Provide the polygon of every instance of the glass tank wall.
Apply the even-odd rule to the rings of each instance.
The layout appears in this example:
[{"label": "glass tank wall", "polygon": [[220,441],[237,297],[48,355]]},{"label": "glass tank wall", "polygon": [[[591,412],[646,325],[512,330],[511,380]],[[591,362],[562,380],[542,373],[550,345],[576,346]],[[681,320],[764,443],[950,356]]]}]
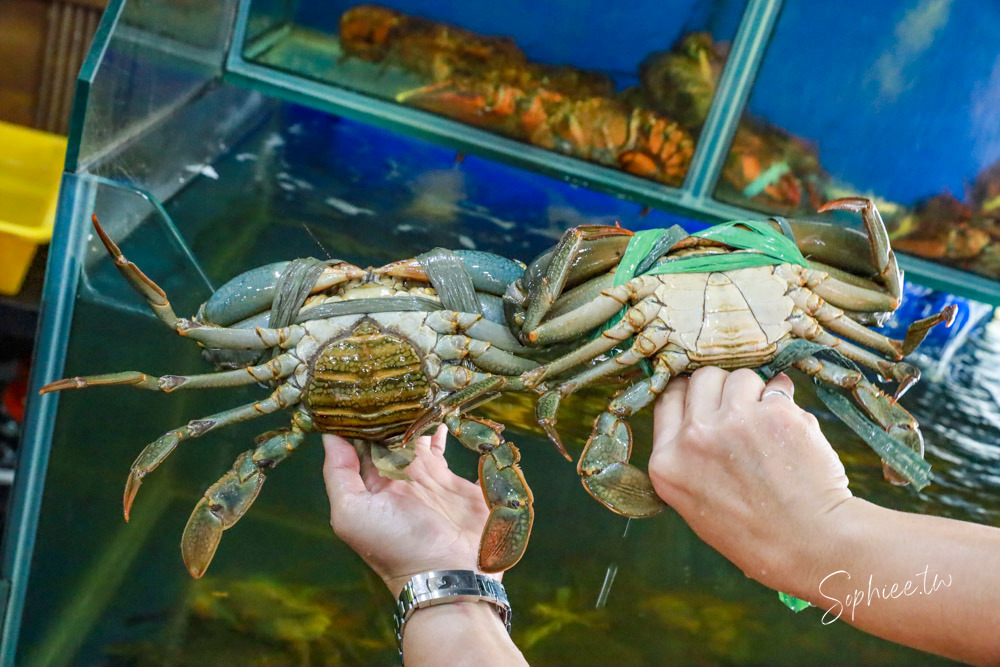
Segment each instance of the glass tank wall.
[{"label": "glass tank wall", "polygon": [[[909,273],[923,283],[999,303],[995,187],[1000,117],[993,112],[996,49],[989,35],[992,7],[914,0],[872,10],[859,2],[837,7],[777,0],[642,3],[618,10],[584,4],[563,15],[540,13],[536,6],[432,3],[411,0],[386,4],[253,1],[244,4],[235,35],[242,48],[229,54],[229,72],[254,87],[298,101],[303,93],[332,110],[432,138],[462,151],[477,152],[711,222],[764,213],[813,216],[823,203],[842,196],[872,195],[882,204]],[[854,218],[834,218],[853,226]]]},{"label": "glass tank wall", "polygon": [[[528,261],[573,225],[618,223],[630,229],[704,225],[704,209],[683,216],[646,206],[650,198],[612,195],[500,161],[496,152],[471,150],[479,130],[442,119],[429,141],[389,129],[377,90],[369,107],[351,107],[346,116],[374,115],[364,123],[331,112],[333,96],[286,79],[250,81],[225,46],[244,27],[250,42],[277,37],[280,25],[303,25],[300,47],[332,48],[345,5],[320,16],[309,3],[254,3],[242,7],[207,1],[113,4],[82,78],[74,134],[78,149],[67,165],[32,387],[66,376],[132,369],[163,375],[208,371],[194,344],[174,335],[148,312],[92,236],[89,217],[95,212],[128,256],[166,290],[178,314],[191,315],[214,288],[247,268],[298,256],[337,257],[365,267],[415,255],[436,246],[485,250]],[[396,661],[388,595],[359,558],[333,536],[320,471],[322,451],[315,435],[291,459],[270,473],[259,498],[243,520],[226,533],[206,578],[191,580],[180,559],[179,538],[195,502],[259,433],[288,423],[280,413],[187,442],[145,480],[127,525],[121,518],[122,486],[140,448],[172,427],[264,395],[262,387],[158,394],[117,387],[43,396],[31,401],[16,503],[4,545],[4,575],[12,584],[4,633],[4,656],[21,664],[390,664]],[[535,494],[536,522],[526,556],[504,579],[516,609],[514,636],[531,664],[824,663],[936,664],[942,661],[865,635],[841,623],[822,625],[815,609],[795,614],[699,540],[673,512],[631,523],[597,505],[534,423],[531,401],[511,396],[482,414],[508,424],[507,437],[521,448],[524,472]],[[1000,428],[1000,330],[989,306],[907,282],[905,304],[887,326],[898,337],[908,323],[956,302],[960,318],[950,330],[936,329],[914,358],[925,378],[901,400],[922,425],[936,482],[920,493],[883,482],[878,457],[815,399],[808,382],[799,381],[797,402],[816,413],[845,464],[855,494],[883,505],[996,525]],[[605,386],[567,400],[560,413],[560,429],[572,454],[578,454],[614,386]],[[689,33],[712,32],[713,45],[733,32],[720,3],[702,14],[680,12],[662,50]],[[513,39],[532,62],[595,69],[582,47],[546,53],[523,35]],[[465,477],[475,478],[477,458],[462,447],[449,446],[448,460]],[[648,454],[652,420],[644,413],[633,420],[640,466]],[[509,34],[470,22],[473,13],[426,17],[490,35]],[[223,25],[183,31],[193,6]],[[333,69],[380,66],[331,57]],[[566,10],[585,27],[592,16]],[[636,83],[615,77],[617,91]]]},{"label": "glass tank wall", "polygon": [[808,214],[829,199],[856,194],[876,196],[897,250],[997,279],[1000,275],[1000,59],[995,27],[1000,19],[1000,8],[995,4],[919,0],[891,3],[854,1],[835,3],[788,2],[783,7],[716,189],[716,197],[733,205],[786,214]]},{"label": "glass tank wall", "polygon": [[743,0],[644,2],[613,7],[597,2],[578,3],[570,15],[554,20],[537,3],[521,2],[490,5],[417,1],[379,5],[348,3],[252,3],[243,55],[251,61],[449,117],[540,147],[615,168],[671,186],[682,184],[694,152],[694,146],[726,58],[726,48],[711,52],[702,45],[731,41],[744,8]]}]

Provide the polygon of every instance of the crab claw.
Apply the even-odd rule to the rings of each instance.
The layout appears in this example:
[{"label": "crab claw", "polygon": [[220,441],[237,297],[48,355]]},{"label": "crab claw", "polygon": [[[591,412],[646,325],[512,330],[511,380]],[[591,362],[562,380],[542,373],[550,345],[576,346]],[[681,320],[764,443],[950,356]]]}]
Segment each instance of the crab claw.
[{"label": "crab claw", "polygon": [[224,528],[220,519],[213,512],[207,499],[203,497],[195,507],[185,527],[181,543],[182,557],[185,565],[192,577],[199,578],[204,574],[213,558],[221,539]]},{"label": "crab claw", "polygon": [[532,494],[517,463],[520,458],[517,448],[509,443],[505,443],[480,459],[479,471],[480,481],[486,500],[491,510],[481,538],[478,559],[479,568],[488,573],[504,571],[514,566],[520,559],[525,551],[533,522]]},{"label": "crab claw", "polygon": [[647,474],[628,463],[632,448],[632,434],[628,424],[609,412],[601,414],[595,422],[594,430],[585,447],[578,464],[578,473],[586,490],[597,500],[616,513],[633,518],[649,517],[658,514],[666,505],[657,495]]},{"label": "crab claw", "polygon": [[897,261],[890,245],[888,233],[881,216],[873,201],[863,197],[847,197],[830,201],[821,206],[817,211],[821,213],[833,210],[843,210],[853,212],[860,212],[866,228],[872,261],[876,270],[897,306],[902,297],[902,273],[898,267]]},{"label": "crab claw", "polygon": [[[907,445],[911,449],[923,458],[924,452],[924,442],[919,429],[915,427],[913,422],[902,421],[889,427],[887,431],[891,436]],[[895,486],[907,486],[910,482],[886,462],[884,459],[882,465],[884,478]]]},{"label": "crab claw", "polygon": [[190,575],[198,579],[204,574],[213,558],[224,530],[233,526],[244,514],[256,499],[265,480],[265,476],[253,458],[253,450],[249,450],[239,456],[231,469],[220,480],[210,487],[196,506],[186,525],[181,542],[182,557]]}]

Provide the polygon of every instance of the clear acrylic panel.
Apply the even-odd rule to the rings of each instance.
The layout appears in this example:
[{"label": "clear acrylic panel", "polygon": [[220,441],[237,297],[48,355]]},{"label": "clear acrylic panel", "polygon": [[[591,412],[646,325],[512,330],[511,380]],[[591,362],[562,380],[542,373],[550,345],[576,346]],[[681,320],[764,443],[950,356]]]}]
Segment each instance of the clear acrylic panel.
[{"label": "clear acrylic panel", "polygon": [[[256,63],[422,109],[540,147],[621,170],[674,187],[681,186],[743,9],[744,0],[646,2],[615,7],[595,2],[548,5],[521,2],[487,5],[409,0],[382,6],[340,2],[301,1],[286,9],[286,21],[278,22],[275,1],[251,3],[248,36],[243,46],[244,57]],[[269,32],[260,31],[260,25],[274,25]]]},{"label": "clear acrylic panel", "polygon": [[714,196],[725,202],[769,212],[805,215],[826,201],[843,196],[874,195],[889,227],[895,249],[994,278],[1000,276],[1000,57],[995,28],[1000,20],[997,4],[918,0],[893,3],[874,3],[852,0],[840,3],[785,2]]}]

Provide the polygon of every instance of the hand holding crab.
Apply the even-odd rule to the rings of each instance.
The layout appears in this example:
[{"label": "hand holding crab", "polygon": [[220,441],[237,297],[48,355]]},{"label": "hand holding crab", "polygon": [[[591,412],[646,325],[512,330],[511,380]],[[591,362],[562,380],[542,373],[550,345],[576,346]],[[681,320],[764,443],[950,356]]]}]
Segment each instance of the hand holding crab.
[{"label": "hand holding crab", "polygon": [[323,471],[331,506],[331,523],[337,535],[362,556],[385,583],[396,598],[407,581],[417,573],[433,570],[455,569],[476,570],[479,539],[490,513],[478,486],[450,471],[444,456],[447,429],[442,426],[430,437],[420,437],[415,444],[415,458],[406,469],[411,481],[393,480],[381,476],[371,461],[370,454],[362,449],[361,456],[347,440],[333,435],[323,436],[326,458]]},{"label": "hand holding crab", "polygon": [[[69,378],[48,384],[41,393],[102,385],[123,385],[160,392],[268,383],[274,391],[262,400],[188,422],[151,442],[133,463],[123,498],[126,519],[141,482],[182,442],[234,423],[289,409],[290,426],[264,434],[199,501],[182,536],[182,555],[193,577],[205,573],[224,532],[243,516],[261,491],[266,472],[292,454],[310,430],[350,438],[382,478],[405,481],[417,451],[413,444],[421,434],[442,423],[466,447],[480,455],[479,481],[489,512],[480,542],[477,565],[484,572],[502,572],[517,563],[526,548],[533,521],[533,496],[519,466],[519,449],[502,437],[503,425],[468,413],[507,392],[538,391],[537,421],[565,454],[555,428],[559,401],[583,386],[644,363],[652,373],[616,396],[597,420],[576,467],[588,492],[613,511],[631,517],[653,516],[665,507],[645,472],[629,464],[632,440],[628,419],[659,396],[673,379],[707,365],[728,369],[794,366],[817,379],[850,392],[882,439],[903,452],[898,470],[885,469],[892,482],[927,481],[922,440],[914,418],[894,401],[919,378],[919,370],[902,360],[936,324],[952,320],[954,308],[913,323],[902,341],[872,331],[900,304],[902,279],[881,218],[870,200],[851,198],[828,203],[825,208],[861,212],[867,235],[824,223],[799,223],[783,235],[764,222],[738,220],[689,237],[682,229],[660,230],[648,247],[632,243],[640,237],[618,227],[580,227],[568,230],[556,247],[527,266],[489,253],[437,249],[413,259],[365,269],[337,260],[284,262],[248,271],[221,287],[191,319],[176,317],[163,291],[126,258],[94,219],[95,229],[120,270],[160,320],[174,332],[198,343],[220,372],[188,376],[154,376],[135,371]],[[855,363],[899,384],[892,398],[873,385]],[[370,478],[367,490],[403,488]],[[831,349],[841,354],[835,363],[814,356]]]}]

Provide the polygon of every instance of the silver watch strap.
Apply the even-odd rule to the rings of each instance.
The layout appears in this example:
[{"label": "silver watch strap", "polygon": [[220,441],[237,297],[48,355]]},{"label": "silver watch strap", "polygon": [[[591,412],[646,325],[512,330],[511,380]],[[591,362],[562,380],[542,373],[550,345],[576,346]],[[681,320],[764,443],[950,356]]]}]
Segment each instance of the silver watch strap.
[{"label": "silver watch strap", "polygon": [[491,603],[497,610],[509,634],[511,627],[512,612],[505,589],[502,584],[489,577],[470,570],[442,570],[423,573],[413,576],[403,589],[397,601],[394,617],[400,656],[402,660],[402,638],[405,624],[417,609],[435,605],[456,602],[471,602],[482,601]]}]

